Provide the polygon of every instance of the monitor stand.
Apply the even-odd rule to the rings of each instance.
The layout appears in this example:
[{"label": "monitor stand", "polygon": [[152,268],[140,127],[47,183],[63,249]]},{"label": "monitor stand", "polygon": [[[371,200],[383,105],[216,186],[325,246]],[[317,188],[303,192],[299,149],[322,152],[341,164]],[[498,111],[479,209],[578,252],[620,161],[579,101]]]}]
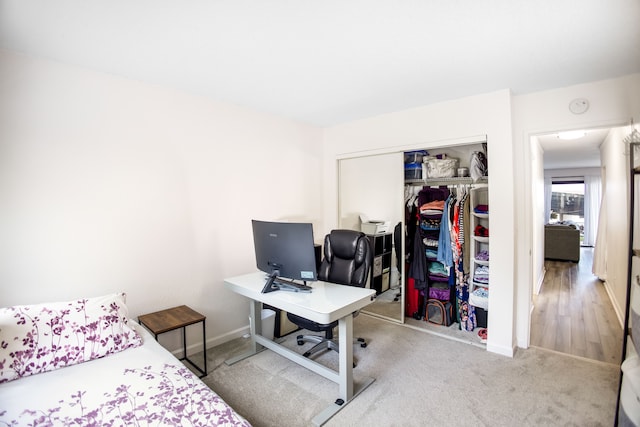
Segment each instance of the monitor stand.
[{"label": "monitor stand", "polygon": [[279,271],[278,270],[274,270],[269,276],[269,277],[266,283],[261,292],[262,293],[267,293],[275,291],[280,289],[279,287],[274,281],[279,273]]},{"label": "monitor stand", "polygon": [[304,284],[300,284],[293,281],[283,279],[278,277],[279,271],[276,270],[269,275],[269,278],[266,283],[261,292],[262,293],[267,293],[272,292],[278,290],[293,292],[298,292],[309,293],[312,291],[312,287],[306,285],[306,280]]}]

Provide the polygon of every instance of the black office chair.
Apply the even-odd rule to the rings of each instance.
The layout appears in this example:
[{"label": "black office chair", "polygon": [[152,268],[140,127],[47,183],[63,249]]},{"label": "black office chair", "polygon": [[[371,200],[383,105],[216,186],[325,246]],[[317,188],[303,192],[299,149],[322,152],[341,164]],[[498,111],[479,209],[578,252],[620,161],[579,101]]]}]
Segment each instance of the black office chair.
[{"label": "black office chair", "polygon": [[[324,257],[318,272],[318,280],[356,287],[365,287],[369,276],[372,260],[372,253],[368,239],[364,233],[351,230],[333,230],[324,239]],[[313,335],[297,335],[297,345],[302,345],[306,342],[313,342],[317,344],[303,355],[307,357],[321,350],[333,350],[337,352],[339,348],[338,344],[333,338],[333,329],[338,325],[337,321],[327,324],[320,324],[291,313],[287,313],[288,319],[299,327],[315,332],[325,332],[324,337]],[[367,346],[365,339],[357,338],[356,342],[363,348]]]}]

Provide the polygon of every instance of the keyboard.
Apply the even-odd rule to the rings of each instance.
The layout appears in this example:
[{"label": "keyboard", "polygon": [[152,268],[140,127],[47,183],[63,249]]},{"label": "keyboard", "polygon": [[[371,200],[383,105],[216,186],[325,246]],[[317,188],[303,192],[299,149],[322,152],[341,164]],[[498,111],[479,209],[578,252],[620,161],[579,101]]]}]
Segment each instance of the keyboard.
[{"label": "keyboard", "polygon": [[273,284],[280,290],[284,291],[297,292],[304,292],[308,293],[312,292],[313,288],[307,285],[302,284],[294,282],[285,281],[279,280],[274,280]]}]

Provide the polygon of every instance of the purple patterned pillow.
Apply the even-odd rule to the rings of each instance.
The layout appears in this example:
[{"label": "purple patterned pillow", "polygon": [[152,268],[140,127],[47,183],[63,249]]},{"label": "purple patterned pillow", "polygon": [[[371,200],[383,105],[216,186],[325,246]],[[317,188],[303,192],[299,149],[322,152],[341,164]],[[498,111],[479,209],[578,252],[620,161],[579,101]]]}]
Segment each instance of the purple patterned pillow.
[{"label": "purple patterned pillow", "polygon": [[128,312],[125,302],[125,293],[119,293],[105,296],[66,302],[61,302],[0,308],[0,383],[106,356],[142,344],[142,339],[128,323]]}]

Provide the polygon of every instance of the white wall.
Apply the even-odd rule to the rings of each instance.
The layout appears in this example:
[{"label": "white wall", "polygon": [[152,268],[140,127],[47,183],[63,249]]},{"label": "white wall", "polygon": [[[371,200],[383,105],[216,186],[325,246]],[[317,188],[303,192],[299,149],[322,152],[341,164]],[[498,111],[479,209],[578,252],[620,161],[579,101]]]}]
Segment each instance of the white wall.
[{"label": "white wall", "polygon": [[397,152],[412,149],[428,149],[466,142],[478,142],[477,136],[486,137],[488,142],[490,197],[491,214],[490,219],[492,265],[501,266],[490,270],[491,291],[489,298],[489,323],[491,327],[487,350],[510,356],[514,353],[514,308],[515,299],[514,280],[514,251],[513,160],[511,137],[511,96],[507,90],[369,118],[326,129],[324,176],[326,182],[324,211],[326,223],[329,229],[337,224],[337,180],[336,159],[349,153]]},{"label": "white wall", "polygon": [[605,212],[606,240],[605,244],[606,262],[605,285],[621,324],[623,323],[627,291],[629,220],[629,160],[625,154],[625,147],[623,140],[628,134],[624,128],[615,128],[610,132],[600,149],[602,162],[606,169],[605,174],[606,183],[602,187],[606,189],[603,198]]},{"label": "white wall", "polygon": [[291,121],[163,88],[60,64],[0,51],[0,280],[0,305],[26,304],[126,291],[132,316],[185,303],[207,316],[207,333],[210,344],[241,331],[248,323],[248,302],[223,288],[223,278],[255,270],[250,218],[314,221],[318,235],[322,234],[321,165],[322,130]]},{"label": "white wall", "polygon": [[600,168],[594,167],[588,167],[584,168],[579,168],[557,169],[544,169],[544,177],[555,178],[568,178],[573,177],[582,178],[586,176],[600,176],[601,174]]},{"label": "white wall", "polygon": [[[543,158],[544,154],[537,137],[533,136],[531,148],[531,171],[532,175],[531,179],[532,197],[532,233],[531,258],[533,266],[533,275],[530,279],[533,285],[534,292],[538,293],[543,281],[545,272],[544,265],[544,249],[543,251],[544,239],[545,209],[545,194],[544,181]],[[533,293],[529,293],[529,305],[533,305]],[[527,317],[527,322],[530,322],[530,311]]]},{"label": "white wall", "polygon": [[[538,245],[533,252],[543,258],[542,239],[534,238],[535,229],[533,229],[532,183],[538,173],[532,170],[531,136],[555,131],[601,127],[613,127],[628,124],[632,118],[637,123],[640,117],[640,73],[615,79],[606,80],[513,97],[514,160],[515,164],[514,169],[519,172],[514,176],[515,182],[516,229],[519,230],[516,249],[518,302],[517,307],[517,326],[518,346],[528,348],[530,303],[532,289],[533,265],[539,266],[542,260],[531,260],[533,244]],[[579,115],[572,114],[567,107],[574,98],[587,98],[590,102],[590,108],[586,113]]]}]

